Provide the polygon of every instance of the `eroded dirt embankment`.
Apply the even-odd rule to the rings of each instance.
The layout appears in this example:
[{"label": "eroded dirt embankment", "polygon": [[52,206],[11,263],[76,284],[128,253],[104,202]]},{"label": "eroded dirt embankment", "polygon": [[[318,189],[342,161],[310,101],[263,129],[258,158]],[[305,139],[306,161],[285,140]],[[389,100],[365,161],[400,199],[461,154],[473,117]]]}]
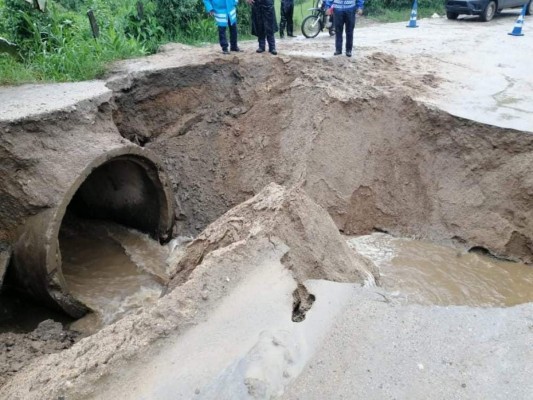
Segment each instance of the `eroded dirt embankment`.
[{"label": "eroded dirt embankment", "polygon": [[494,253],[532,262],[533,235],[531,202],[533,198],[533,137],[529,134],[468,121],[412,101],[409,94],[438,84],[439,79],[433,75],[407,76],[402,71],[401,64],[391,56],[376,53],[351,68],[333,61],[287,59],[235,60],[147,74],[116,94],[115,120],[121,133],[134,142],[144,144],[162,157],[172,176],[183,226],[196,233],[228,209],[244,200],[272,181],[286,185],[302,184],[306,192],[330,213],[340,230],[348,234],[368,233],[374,229],[448,242],[467,247],[482,246]]},{"label": "eroded dirt embankment", "polygon": [[[17,140],[19,132],[27,142],[28,156],[11,157],[9,141],[1,141],[2,169],[13,177],[0,193],[13,217],[0,225],[0,239],[8,241],[16,235],[16,226],[28,216],[50,205],[46,187],[55,184],[43,178],[43,192],[33,188],[29,200],[18,204],[14,199],[25,193],[28,177],[36,173],[31,154],[42,149],[58,158],[64,156],[60,143],[51,144],[55,134],[69,138],[69,128],[90,135],[95,131],[111,144],[124,138],[157,154],[172,180],[172,189],[178,205],[177,218],[180,232],[196,234],[234,206],[251,197],[272,182],[296,187],[329,212],[339,230],[347,234],[360,234],[378,230],[458,244],[465,247],[482,246],[497,254],[531,262],[533,231],[530,206],[533,195],[533,137],[526,133],[493,127],[457,118],[413,101],[411,93],[438,84],[438,78],[429,75],[409,76],[394,57],[378,53],[349,65],[334,60],[263,58],[250,56],[137,74],[113,82],[114,94],[92,105],[88,113],[59,113],[1,125],[2,139]],[[189,255],[193,259],[198,248],[202,256],[184,267],[188,280],[178,274],[174,281],[181,283],[159,306],[107,328],[63,354],[43,358],[15,382],[8,384],[2,393],[13,394],[13,398],[31,398],[44,392],[54,396],[74,388],[86,394],[97,379],[122,365],[148,345],[174,332],[185,330],[198,321],[242,278],[231,263],[252,264],[260,258],[280,256],[289,268],[291,260],[279,248],[274,256],[268,254],[272,245],[264,235],[252,253],[239,247],[253,225],[243,230],[238,221],[222,220],[223,234],[230,233],[229,242],[214,240],[213,258],[203,257],[202,243],[197,241]],[[295,207],[297,212],[277,218],[276,225],[289,221],[301,244],[312,237],[314,229],[297,229],[306,210]],[[310,277],[336,279],[334,273],[326,276],[306,271],[299,280]],[[282,247],[291,235],[278,228],[276,234],[284,240]],[[228,248],[235,252],[221,263]],[[206,281],[214,290],[206,294]]]}]

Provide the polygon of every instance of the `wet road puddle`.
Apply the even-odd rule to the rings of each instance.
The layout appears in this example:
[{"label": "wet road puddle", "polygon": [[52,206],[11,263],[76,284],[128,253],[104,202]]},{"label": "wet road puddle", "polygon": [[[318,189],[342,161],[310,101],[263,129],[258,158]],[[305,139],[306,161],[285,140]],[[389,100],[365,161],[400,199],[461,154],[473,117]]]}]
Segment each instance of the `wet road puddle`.
[{"label": "wet road puddle", "polygon": [[533,301],[533,267],[524,264],[499,260],[491,257],[473,253],[469,253],[423,241],[394,237],[380,233],[348,239],[348,244],[358,252],[373,261],[379,268],[381,275],[381,285],[392,294],[408,302],[429,305],[461,305],[481,307],[507,307]]}]

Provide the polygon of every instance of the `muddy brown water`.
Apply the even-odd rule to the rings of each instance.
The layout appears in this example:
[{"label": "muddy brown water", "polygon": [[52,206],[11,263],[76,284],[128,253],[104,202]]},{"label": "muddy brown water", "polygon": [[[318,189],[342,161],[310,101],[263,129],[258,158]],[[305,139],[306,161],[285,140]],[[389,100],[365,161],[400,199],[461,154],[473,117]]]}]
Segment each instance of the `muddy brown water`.
[{"label": "muddy brown water", "polygon": [[376,263],[380,270],[382,286],[393,295],[410,302],[428,305],[432,304],[441,306],[460,305],[479,307],[507,307],[533,301],[533,267],[525,264],[499,260],[488,256],[458,250],[423,241],[403,238],[396,238],[385,234],[377,233],[372,235],[351,238],[348,242],[350,246]]},{"label": "muddy brown water", "polygon": [[[109,222],[98,222],[76,221],[65,226],[60,233],[60,242],[64,275],[71,293],[93,311],[80,320],[73,322],[61,314],[47,309],[11,291],[4,291],[0,299],[0,332],[30,332],[42,321],[51,318],[85,334],[90,334],[130,313],[155,303],[160,296],[168,275],[168,269],[182,253],[187,238],[180,238],[163,247],[147,235]],[[382,286],[393,296],[409,302],[430,305],[462,305],[478,307],[505,307],[533,301],[533,267],[524,264],[498,260],[484,255],[470,253],[423,241],[392,237],[385,234],[377,233],[372,235],[350,238],[347,243],[357,251],[370,259],[379,267]]]},{"label": "muddy brown water", "polygon": [[112,323],[129,313],[155,303],[160,296],[168,277],[167,269],[169,256],[175,253],[178,247],[174,242],[164,247],[144,233],[108,222],[76,221],[63,228],[60,235],[63,274],[71,294],[90,308],[93,312],[72,324],[70,328],[86,333],[91,333],[104,326]]}]

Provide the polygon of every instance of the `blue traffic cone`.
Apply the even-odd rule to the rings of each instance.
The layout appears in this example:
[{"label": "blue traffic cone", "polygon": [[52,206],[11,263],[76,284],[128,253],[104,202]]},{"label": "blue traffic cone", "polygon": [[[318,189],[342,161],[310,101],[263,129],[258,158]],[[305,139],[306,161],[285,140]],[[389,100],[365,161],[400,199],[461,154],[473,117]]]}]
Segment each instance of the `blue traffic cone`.
[{"label": "blue traffic cone", "polygon": [[417,0],[414,0],[414,1],[410,17],[409,24],[406,26],[409,28],[416,28],[418,27],[417,22],[417,11],[418,5]]},{"label": "blue traffic cone", "polygon": [[517,36],[524,36],[523,32],[522,34],[522,29],[524,20],[526,13],[526,11],[528,4],[525,4],[519,16],[511,33],[508,33],[508,35]]}]

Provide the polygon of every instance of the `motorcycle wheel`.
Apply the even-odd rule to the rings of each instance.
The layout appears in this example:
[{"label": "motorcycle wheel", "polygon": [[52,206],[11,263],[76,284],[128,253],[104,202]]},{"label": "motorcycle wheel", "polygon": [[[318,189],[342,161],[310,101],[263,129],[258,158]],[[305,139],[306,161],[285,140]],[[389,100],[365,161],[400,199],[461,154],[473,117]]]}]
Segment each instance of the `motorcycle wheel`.
[{"label": "motorcycle wheel", "polygon": [[303,21],[301,26],[301,30],[303,34],[306,38],[314,38],[319,34],[322,29],[322,24],[321,17],[316,15],[311,15],[306,17]]}]

